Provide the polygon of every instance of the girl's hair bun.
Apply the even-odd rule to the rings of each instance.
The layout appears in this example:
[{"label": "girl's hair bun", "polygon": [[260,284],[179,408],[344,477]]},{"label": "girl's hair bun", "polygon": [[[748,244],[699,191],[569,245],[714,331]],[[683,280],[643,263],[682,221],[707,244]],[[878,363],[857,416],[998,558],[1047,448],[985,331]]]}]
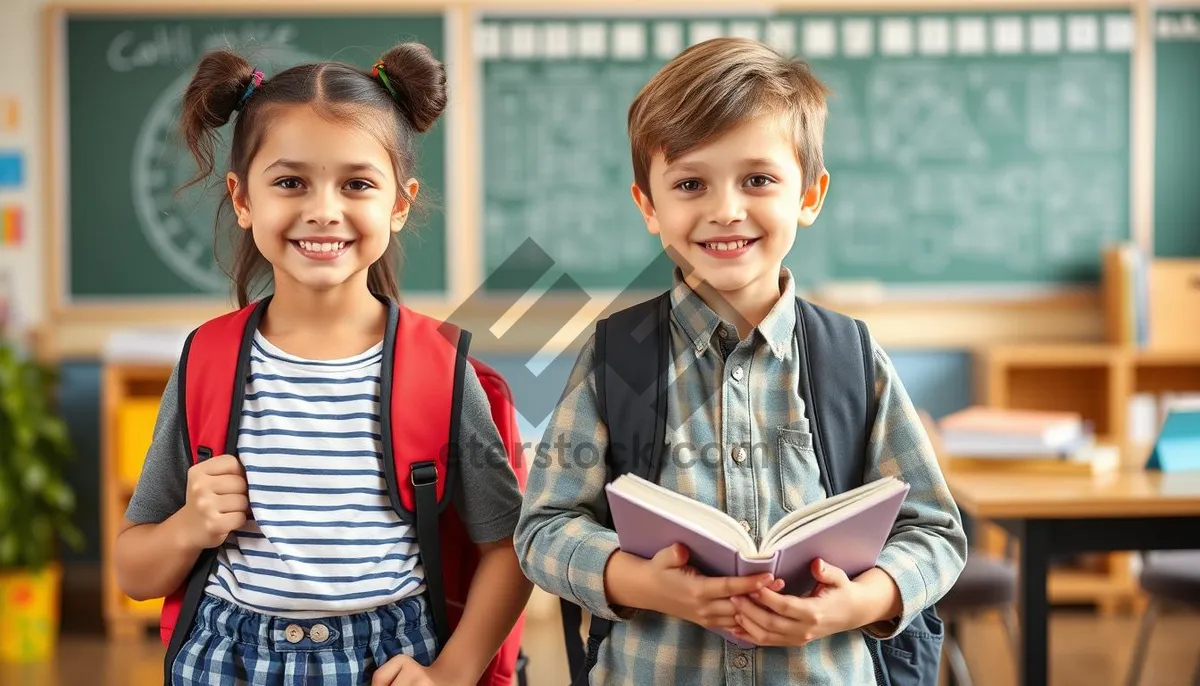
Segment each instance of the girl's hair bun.
[{"label": "girl's hair bun", "polygon": [[424,133],[431,128],[444,111],[447,103],[447,93],[445,68],[428,47],[416,42],[406,42],[391,48],[381,57],[382,67],[396,96],[397,104],[414,130]]},{"label": "girl's hair bun", "polygon": [[229,50],[219,50],[208,53],[201,59],[183,97],[180,125],[184,139],[200,164],[198,179],[211,173],[213,165],[212,145],[216,130],[228,122],[241,103],[242,97],[254,79],[253,68],[246,59]]}]

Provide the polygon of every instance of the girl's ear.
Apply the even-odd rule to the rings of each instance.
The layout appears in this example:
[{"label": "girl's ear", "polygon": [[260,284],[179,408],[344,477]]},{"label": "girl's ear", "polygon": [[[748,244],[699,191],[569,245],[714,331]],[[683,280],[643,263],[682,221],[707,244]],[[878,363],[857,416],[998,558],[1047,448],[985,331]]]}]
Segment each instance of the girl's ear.
[{"label": "girl's ear", "polygon": [[411,210],[411,203],[410,199],[415,200],[419,191],[419,182],[414,178],[410,178],[405,183],[405,188],[408,193],[407,198],[403,196],[398,198],[392,216],[392,227],[391,229],[393,233],[399,232],[404,226],[407,220]]},{"label": "girl's ear", "polygon": [[248,197],[245,189],[240,182],[237,176],[232,172],[227,173],[227,187],[237,219],[238,225],[243,229],[251,229],[251,224],[250,209],[248,203]]}]

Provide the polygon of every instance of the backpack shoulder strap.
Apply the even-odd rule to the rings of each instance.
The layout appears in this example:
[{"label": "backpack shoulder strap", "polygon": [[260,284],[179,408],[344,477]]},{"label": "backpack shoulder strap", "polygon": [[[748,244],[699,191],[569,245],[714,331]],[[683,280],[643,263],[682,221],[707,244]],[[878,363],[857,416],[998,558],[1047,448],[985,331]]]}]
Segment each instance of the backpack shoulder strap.
[{"label": "backpack shoulder strap", "polygon": [[384,471],[392,505],[401,518],[415,525],[418,549],[424,571],[433,622],[440,644],[445,646],[450,634],[442,561],[439,515],[453,499],[451,470],[456,468],[465,366],[470,340],[470,333],[425,316],[390,301],[381,368],[380,413]]},{"label": "backpack shoulder strap", "polygon": [[[237,455],[237,438],[253,337],[269,299],[268,298],[203,323],[187,337],[182,351],[177,374],[180,412],[184,415],[179,427],[191,465],[220,454]],[[216,548],[204,550],[192,568],[183,587],[164,602],[164,614],[175,614],[164,660],[165,683],[170,683],[172,664],[188,635],[209,577],[217,561]]]},{"label": "backpack shoulder strap", "polygon": [[597,323],[593,374],[597,390],[598,412],[608,428],[609,445],[606,457],[609,482],[626,472],[655,481],[661,467],[666,414],[667,373],[670,351],[669,324],[669,292],[616,313]]},{"label": "backpack shoulder strap", "polygon": [[[614,313],[596,323],[595,352],[592,371],[597,391],[597,411],[608,428],[609,445],[605,456],[608,482],[625,473],[633,473],[650,480],[656,480],[661,467],[667,408],[666,396],[670,349],[669,326],[670,300],[668,291],[655,298]],[[586,654],[579,636],[582,614],[580,606],[561,598],[560,603],[564,636],[572,685],[579,686],[588,682],[588,675],[597,658],[600,644],[611,630],[611,621],[592,616],[590,622]]]},{"label": "backpack shoulder strap", "polygon": [[813,443],[826,493],[831,496],[862,485],[866,473],[868,441],[875,421],[876,405],[874,362],[869,333],[864,322],[796,298],[796,333],[799,355],[799,390],[814,439]]}]

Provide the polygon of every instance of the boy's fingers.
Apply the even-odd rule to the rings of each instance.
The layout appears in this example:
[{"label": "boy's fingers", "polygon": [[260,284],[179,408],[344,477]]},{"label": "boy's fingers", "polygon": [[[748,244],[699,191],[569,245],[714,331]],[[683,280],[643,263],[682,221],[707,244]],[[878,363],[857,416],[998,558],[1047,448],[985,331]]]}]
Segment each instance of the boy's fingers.
[{"label": "boy's fingers", "polygon": [[673,544],[656,553],[652,560],[657,566],[667,568],[676,568],[685,565],[689,557],[687,548],[679,544]]},{"label": "boy's fingers", "polygon": [[754,576],[740,577],[714,577],[705,579],[704,594],[710,598],[726,598],[741,595],[745,595],[763,588],[772,579],[768,573]]},{"label": "boy's fingers", "polygon": [[762,607],[777,614],[790,617],[794,617],[798,610],[796,599],[774,592],[768,588],[766,588],[750,595],[753,601]]},{"label": "boy's fingers", "polygon": [[748,599],[738,599],[735,603],[737,607],[737,615],[741,624],[746,625],[744,620],[748,620],[759,627],[773,633],[785,633],[791,622],[788,618],[762,606]]}]

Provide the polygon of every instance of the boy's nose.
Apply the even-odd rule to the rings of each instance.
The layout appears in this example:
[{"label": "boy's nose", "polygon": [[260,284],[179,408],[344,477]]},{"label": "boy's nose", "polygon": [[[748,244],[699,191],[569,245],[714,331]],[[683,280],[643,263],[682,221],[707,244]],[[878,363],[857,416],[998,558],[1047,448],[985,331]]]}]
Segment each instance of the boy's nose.
[{"label": "boy's nose", "polygon": [[746,213],[745,205],[737,193],[728,192],[719,194],[715,197],[715,203],[712,209],[712,222],[724,226],[736,223],[745,219]]}]

